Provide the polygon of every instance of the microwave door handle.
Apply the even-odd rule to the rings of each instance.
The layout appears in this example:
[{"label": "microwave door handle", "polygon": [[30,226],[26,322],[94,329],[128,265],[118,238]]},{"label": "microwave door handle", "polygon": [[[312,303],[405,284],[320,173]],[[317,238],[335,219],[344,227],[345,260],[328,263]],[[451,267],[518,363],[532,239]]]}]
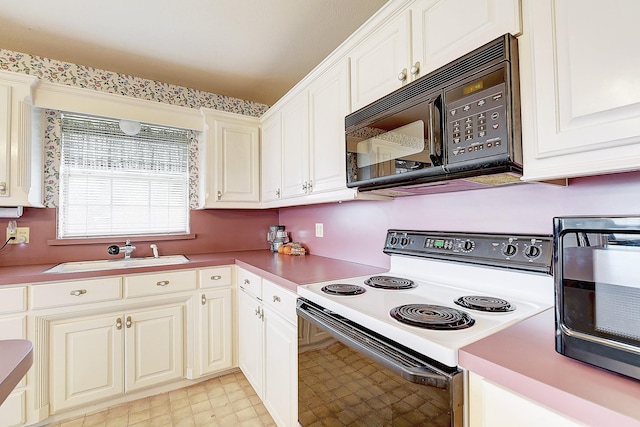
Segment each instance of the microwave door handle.
[{"label": "microwave door handle", "polygon": [[433,166],[442,166],[442,154],[438,155],[436,150],[440,147],[441,149],[441,141],[437,141],[437,135],[441,134],[436,132],[436,125],[439,125],[439,120],[436,120],[436,103],[439,97],[437,97],[429,103],[428,106],[428,113],[429,151],[429,155]]}]

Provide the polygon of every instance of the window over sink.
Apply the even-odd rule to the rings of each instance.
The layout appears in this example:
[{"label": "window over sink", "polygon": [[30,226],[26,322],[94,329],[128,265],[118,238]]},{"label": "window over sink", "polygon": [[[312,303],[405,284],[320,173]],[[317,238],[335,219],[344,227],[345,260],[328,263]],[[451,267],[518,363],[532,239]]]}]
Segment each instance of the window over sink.
[{"label": "window over sink", "polygon": [[69,113],[63,113],[61,127],[60,185],[57,234],[59,239],[71,238],[181,234],[189,233],[189,131],[184,129]]}]

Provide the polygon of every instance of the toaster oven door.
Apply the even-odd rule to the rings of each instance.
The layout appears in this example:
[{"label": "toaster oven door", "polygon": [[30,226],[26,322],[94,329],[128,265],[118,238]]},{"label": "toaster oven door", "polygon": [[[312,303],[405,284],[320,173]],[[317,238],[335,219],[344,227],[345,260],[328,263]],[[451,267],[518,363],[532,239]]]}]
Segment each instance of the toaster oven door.
[{"label": "toaster oven door", "polygon": [[556,312],[557,336],[556,349],[562,354],[597,366],[640,379],[640,228],[633,230],[566,230],[557,236]]}]

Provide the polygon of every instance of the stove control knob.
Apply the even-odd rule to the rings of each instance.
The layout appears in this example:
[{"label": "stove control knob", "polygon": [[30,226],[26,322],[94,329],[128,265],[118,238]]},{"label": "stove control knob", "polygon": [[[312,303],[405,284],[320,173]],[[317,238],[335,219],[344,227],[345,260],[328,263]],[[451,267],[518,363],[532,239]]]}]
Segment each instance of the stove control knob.
[{"label": "stove control knob", "polygon": [[475,242],[471,240],[467,240],[461,243],[461,250],[464,252],[471,252],[475,247]]},{"label": "stove control knob", "polygon": [[400,239],[400,244],[401,246],[405,246],[409,244],[410,241],[408,237],[406,236],[401,238]]},{"label": "stove control knob", "polygon": [[503,251],[502,250],[504,256],[510,257],[514,256],[517,252],[518,248],[515,244],[509,243],[504,246]]},{"label": "stove control knob", "polygon": [[541,254],[542,251],[540,247],[531,245],[525,248],[524,254],[527,258],[532,260],[538,258]]}]

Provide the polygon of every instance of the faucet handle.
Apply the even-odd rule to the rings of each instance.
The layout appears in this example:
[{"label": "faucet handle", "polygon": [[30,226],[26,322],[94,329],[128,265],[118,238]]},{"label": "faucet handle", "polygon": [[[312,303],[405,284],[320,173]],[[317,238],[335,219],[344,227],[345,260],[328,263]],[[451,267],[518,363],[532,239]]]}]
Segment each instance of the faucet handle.
[{"label": "faucet handle", "polygon": [[125,243],[125,246],[130,246],[131,244],[131,240],[129,239],[127,239]]},{"label": "faucet handle", "polygon": [[107,250],[108,254],[112,255],[116,255],[119,254],[120,250],[120,249],[118,245],[110,245]]}]

